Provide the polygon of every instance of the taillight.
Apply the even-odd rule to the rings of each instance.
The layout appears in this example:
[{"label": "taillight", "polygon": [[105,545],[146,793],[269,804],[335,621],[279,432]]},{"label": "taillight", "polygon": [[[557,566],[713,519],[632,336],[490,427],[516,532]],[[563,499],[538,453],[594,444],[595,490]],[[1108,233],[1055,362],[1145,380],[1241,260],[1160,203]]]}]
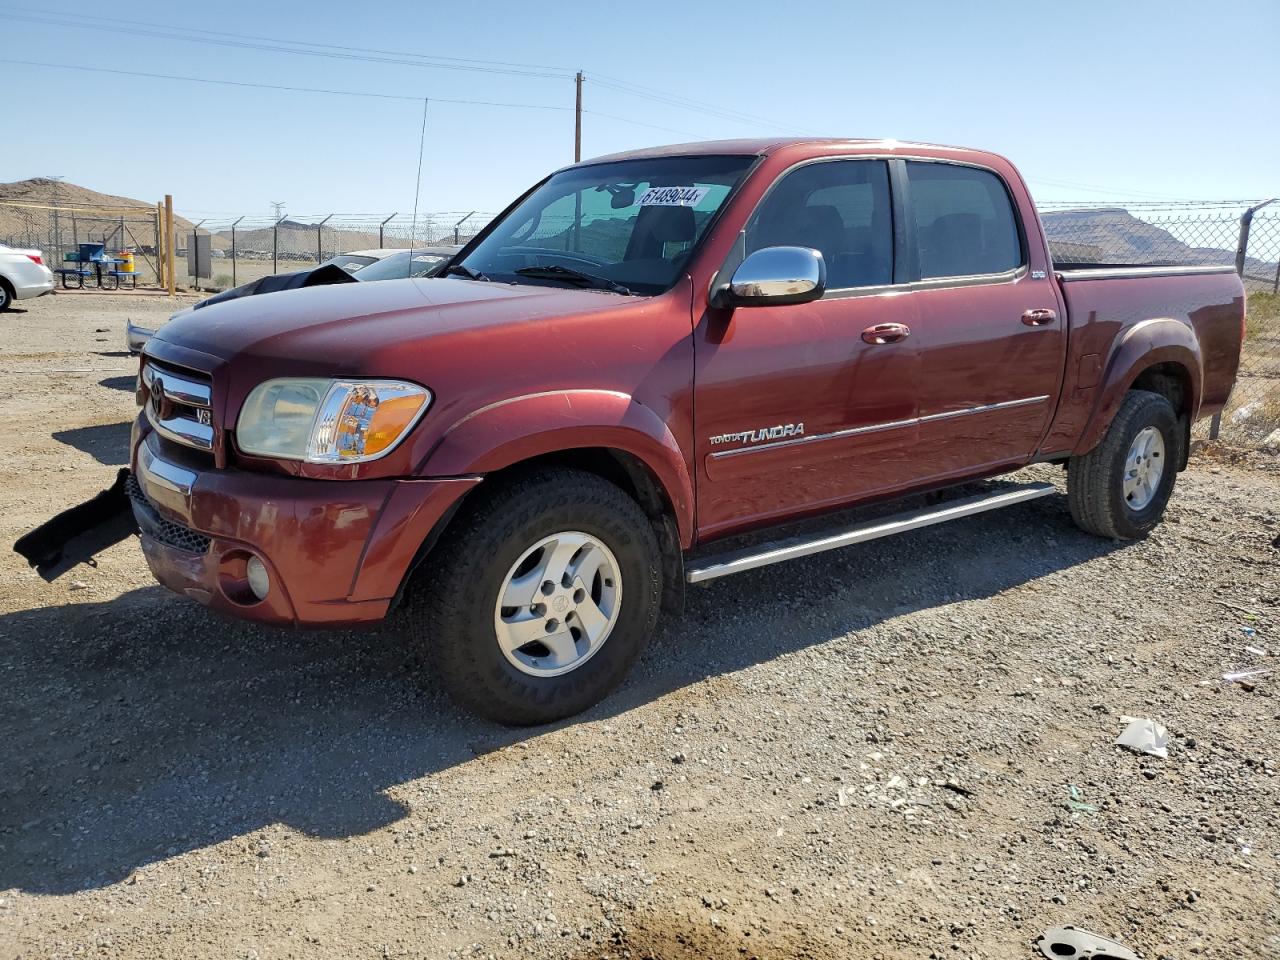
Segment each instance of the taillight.
[{"label": "taillight", "polygon": [[27,257],[35,263],[39,265],[43,265],[43,260],[41,254],[26,254]]}]

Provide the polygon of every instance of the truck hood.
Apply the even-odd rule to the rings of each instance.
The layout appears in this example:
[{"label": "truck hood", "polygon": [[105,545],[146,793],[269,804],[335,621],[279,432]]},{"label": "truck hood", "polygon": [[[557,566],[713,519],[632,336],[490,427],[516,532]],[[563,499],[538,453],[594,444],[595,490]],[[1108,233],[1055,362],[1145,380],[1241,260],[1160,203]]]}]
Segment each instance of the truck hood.
[{"label": "truck hood", "polygon": [[175,317],[156,334],[149,349],[159,354],[194,351],[224,363],[243,355],[322,369],[336,375],[363,373],[369,358],[438,334],[635,305],[636,298],[605,292],[523,284],[517,285],[452,278],[394,280],[308,288],[235,299]]}]

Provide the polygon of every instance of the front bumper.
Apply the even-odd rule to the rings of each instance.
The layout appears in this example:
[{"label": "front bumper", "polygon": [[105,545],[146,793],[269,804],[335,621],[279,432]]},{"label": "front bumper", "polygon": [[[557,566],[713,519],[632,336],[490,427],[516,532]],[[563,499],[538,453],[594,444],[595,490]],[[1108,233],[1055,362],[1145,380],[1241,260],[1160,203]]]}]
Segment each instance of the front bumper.
[{"label": "front bumper", "polygon": [[[302,626],[341,626],[381,620],[387,614],[422,544],[438,523],[480,479],[330,481],[274,476],[233,470],[199,469],[183,462],[141,421],[136,428],[133,460],[134,500],[144,555],[153,574],[161,584],[221,612],[256,622]],[[257,557],[267,569],[270,587],[264,599],[256,598],[247,583],[246,566],[250,557]]]},{"label": "front bumper", "polygon": [[125,344],[128,351],[132,354],[139,354],[149,339],[155,335],[155,330],[137,325],[127,319],[125,331]]}]

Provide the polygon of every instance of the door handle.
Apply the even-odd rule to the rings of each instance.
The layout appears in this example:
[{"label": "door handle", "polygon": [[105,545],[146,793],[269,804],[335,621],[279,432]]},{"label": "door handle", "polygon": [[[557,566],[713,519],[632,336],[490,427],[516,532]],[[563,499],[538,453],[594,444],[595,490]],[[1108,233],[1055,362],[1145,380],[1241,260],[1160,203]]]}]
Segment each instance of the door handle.
[{"label": "door handle", "polygon": [[1056,311],[1048,308],[1027,309],[1022,315],[1021,320],[1023,324],[1030,326],[1041,326],[1053,323],[1056,319]]},{"label": "door handle", "polygon": [[877,345],[899,342],[907,338],[910,334],[910,329],[907,325],[899,323],[882,323],[865,328],[861,334],[861,339],[868,344]]}]

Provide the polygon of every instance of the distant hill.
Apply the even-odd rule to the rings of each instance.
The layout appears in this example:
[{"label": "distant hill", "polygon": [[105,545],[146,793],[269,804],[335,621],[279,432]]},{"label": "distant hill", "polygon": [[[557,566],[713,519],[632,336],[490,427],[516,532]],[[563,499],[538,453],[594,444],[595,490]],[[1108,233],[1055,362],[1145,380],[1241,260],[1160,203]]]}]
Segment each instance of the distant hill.
[{"label": "distant hill", "polygon": [[1168,263],[1186,265],[1207,265],[1234,264],[1235,221],[1224,218],[1222,224],[1187,222],[1186,234],[1201,233],[1204,237],[1232,247],[1194,247],[1180,239],[1166,229],[1140,219],[1121,208],[1093,208],[1042,213],[1041,216],[1055,259],[1090,262],[1147,263]]},{"label": "distant hill", "polygon": [[[57,205],[63,244],[69,248],[73,242],[73,230],[82,241],[112,230],[111,222],[119,220],[121,210],[138,211],[126,213],[126,245],[153,248],[155,244],[153,221],[154,202],[103,193],[75,184],[44,178],[31,179],[0,184],[0,242],[10,238],[13,242],[47,248],[52,246],[52,211],[35,206],[12,206],[3,201],[37,205]],[[175,230],[183,239],[193,226],[191,222],[175,215]],[[178,245],[185,246],[185,238]]]}]

